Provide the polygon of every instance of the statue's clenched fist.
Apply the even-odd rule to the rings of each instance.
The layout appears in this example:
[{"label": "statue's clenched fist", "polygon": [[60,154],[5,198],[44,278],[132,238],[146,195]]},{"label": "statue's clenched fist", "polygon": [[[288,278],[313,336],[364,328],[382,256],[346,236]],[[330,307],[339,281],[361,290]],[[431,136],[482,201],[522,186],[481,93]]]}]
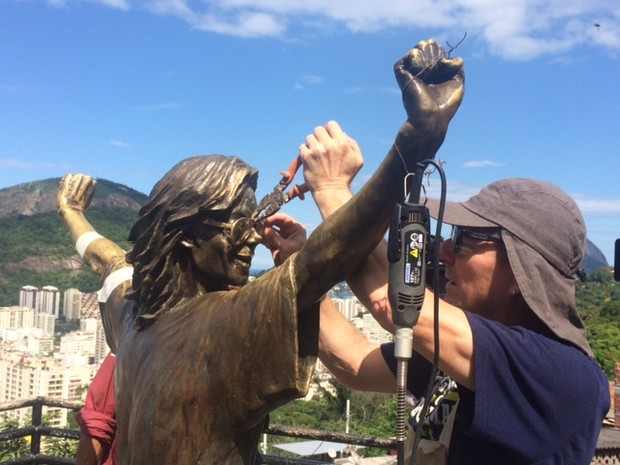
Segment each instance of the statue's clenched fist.
[{"label": "statue's clenched fist", "polygon": [[402,92],[403,101],[408,117],[408,123],[421,130],[438,131],[437,135],[443,139],[449,122],[456,112],[462,100],[464,92],[464,77],[463,60],[459,58],[450,58],[441,46],[432,40],[422,41],[395,63],[394,70],[397,81]]}]

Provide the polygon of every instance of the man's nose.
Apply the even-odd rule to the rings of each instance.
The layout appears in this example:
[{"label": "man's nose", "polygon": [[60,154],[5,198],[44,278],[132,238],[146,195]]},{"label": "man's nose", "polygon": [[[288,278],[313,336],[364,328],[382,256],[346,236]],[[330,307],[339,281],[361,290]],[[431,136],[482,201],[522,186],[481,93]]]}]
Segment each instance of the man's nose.
[{"label": "man's nose", "polygon": [[455,253],[454,249],[454,245],[451,239],[447,239],[442,242],[439,249],[439,260],[445,264],[452,263],[454,260]]}]

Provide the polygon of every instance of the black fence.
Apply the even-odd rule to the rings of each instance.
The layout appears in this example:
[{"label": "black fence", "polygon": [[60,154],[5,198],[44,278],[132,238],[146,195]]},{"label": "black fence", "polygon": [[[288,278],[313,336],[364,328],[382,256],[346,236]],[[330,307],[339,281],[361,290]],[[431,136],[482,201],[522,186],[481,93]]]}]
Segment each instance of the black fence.
[{"label": "black fence", "polygon": [[[75,465],[75,460],[66,458],[49,456],[41,454],[41,440],[45,436],[79,441],[81,431],[51,427],[42,424],[44,406],[62,408],[77,412],[82,407],[81,403],[49,399],[42,397],[33,399],[0,404],[0,412],[30,407],[32,411],[32,424],[25,427],[0,432],[0,442],[30,437],[30,454],[13,460],[0,462],[0,465]],[[386,451],[395,449],[396,445],[394,440],[370,437],[364,437],[357,435],[278,425],[270,425],[265,433],[270,435],[337,442],[352,445],[385,449]],[[261,465],[329,465],[330,462],[293,458],[270,455],[261,455]]]}]

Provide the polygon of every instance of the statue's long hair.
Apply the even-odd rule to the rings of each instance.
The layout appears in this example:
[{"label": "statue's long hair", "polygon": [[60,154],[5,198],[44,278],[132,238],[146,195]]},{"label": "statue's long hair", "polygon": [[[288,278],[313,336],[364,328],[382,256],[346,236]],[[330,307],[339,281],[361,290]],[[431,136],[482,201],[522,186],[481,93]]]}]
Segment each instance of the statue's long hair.
[{"label": "statue's long hair", "polygon": [[133,265],[133,289],[128,297],[134,301],[134,316],[136,329],[144,329],[160,315],[173,309],[195,283],[188,261],[190,257],[188,249],[179,243],[187,238],[186,233],[192,225],[207,218],[227,221],[233,203],[248,186],[256,191],[258,171],[238,158],[219,155],[190,157],[178,163],[155,185],[146,203],[139,212],[139,218],[131,229],[129,240],[134,246],[127,254],[127,261]]}]

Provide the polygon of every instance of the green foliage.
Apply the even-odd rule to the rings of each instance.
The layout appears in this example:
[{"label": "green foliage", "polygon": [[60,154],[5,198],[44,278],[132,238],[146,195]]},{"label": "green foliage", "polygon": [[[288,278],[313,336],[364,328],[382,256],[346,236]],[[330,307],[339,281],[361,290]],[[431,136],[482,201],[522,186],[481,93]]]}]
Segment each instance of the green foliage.
[{"label": "green foliage", "polygon": [[[372,394],[352,391],[336,381],[332,381],[335,393],[322,389],[321,396],[308,401],[300,400],[286,404],[270,414],[270,423],[298,427],[310,428],[325,431],[340,432],[344,433],[346,429],[346,401],[350,400],[349,432],[353,434],[372,437],[389,438],[394,436],[396,417],[396,396],[384,394]],[[387,451],[380,449],[363,449],[358,452],[364,456],[371,456],[384,455]],[[280,443],[288,441],[284,438],[277,437],[269,439]],[[281,455],[281,450],[272,452]]]},{"label": "green foliage", "polygon": [[596,359],[604,370],[609,379],[613,379],[615,362],[620,361],[620,285],[613,280],[613,272],[608,268],[601,268],[588,275],[588,282],[578,284],[576,290],[576,299],[578,308],[586,326],[588,338]]},{"label": "green foliage", "polygon": [[75,458],[77,451],[78,441],[74,440],[54,437],[46,437],[44,441],[42,449],[46,455],[71,459]]},{"label": "green foliage", "polygon": [[[71,270],[67,260],[72,257],[77,257],[72,239],[65,224],[54,211],[30,216],[17,215],[7,217],[0,221],[0,248],[3,252],[0,256],[0,306],[17,305],[19,298],[19,289],[26,284],[40,287],[51,285],[60,289],[61,293],[68,288],[76,288],[84,292],[92,292],[100,288],[97,276],[84,266],[81,270]],[[126,250],[131,246],[127,238],[130,229],[137,218],[137,211],[125,208],[94,207],[86,212],[88,219],[98,232],[113,241]]]},{"label": "green foliage", "polygon": [[[3,462],[26,456],[30,453],[30,447],[28,441],[24,438],[13,439],[4,441],[0,441],[0,462]],[[20,427],[16,420],[9,419],[5,413],[0,418],[0,430],[5,431],[14,430]]]},{"label": "green foliage", "polygon": [[601,366],[610,380],[614,379],[614,367],[616,362],[620,360],[620,327],[618,323],[605,322],[607,323],[596,323],[592,324],[587,327],[589,341],[597,361]]},{"label": "green foliage", "polygon": [[[41,439],[41,452],[49,456],[60,457],[71,459],[75,458],[78,444],[76,440],[44,436]],[[25,457],[30,455],[30,437],[0,441],[0,462],[2,462]],[[5,414],[0,417],[0,431],[7,431],[14,430],[33,424],[30,418],[26,420],[24,425],[19,425],[17,421],[10,418]],[[77,425],[74,412],[69,412],[69,429],[77,429]],[[49,415],[45,415],[42,419],[42,425],[49,425],[53,417]]]}]

